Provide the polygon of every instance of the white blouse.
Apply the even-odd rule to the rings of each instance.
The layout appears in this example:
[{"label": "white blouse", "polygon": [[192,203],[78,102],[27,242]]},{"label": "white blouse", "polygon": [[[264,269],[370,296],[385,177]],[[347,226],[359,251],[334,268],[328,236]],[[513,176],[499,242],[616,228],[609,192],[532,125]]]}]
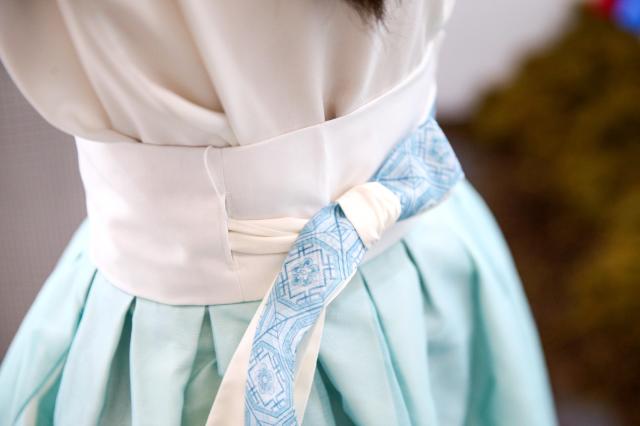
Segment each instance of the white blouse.
[{"label": "white blouse", "polygon": [[[396,143],[425,120],[432,108],[436,92],[434,72],[443,28],[453,0],[387,0],[389,11],[384,23],[366,22],[343,0],[1,0],[0,5],[0,56],[13,79],[32,105],[54,126],[75,136],[91,228],[90,258],[112,283],[128,293],[169,304],[217,304],[261,299],[271,284],[300,228],[315,212],[368,180]],[[401,237],[411,227],[411,220],[393,224],[367,255],[371,258]]]},{"label": "white blouse", "polygon": [[161,145],[224,146],[247,145],[346,115],[393,88],[418,66],[429,46],[433,43],[450,13],[453,0],[388,0],[388,16],[383,24],[367,23],[343,0],[131,0],[5,0],[0,3],[0,58],[21,91],[45,119],[64,132],[96,141],[133,141]]}]

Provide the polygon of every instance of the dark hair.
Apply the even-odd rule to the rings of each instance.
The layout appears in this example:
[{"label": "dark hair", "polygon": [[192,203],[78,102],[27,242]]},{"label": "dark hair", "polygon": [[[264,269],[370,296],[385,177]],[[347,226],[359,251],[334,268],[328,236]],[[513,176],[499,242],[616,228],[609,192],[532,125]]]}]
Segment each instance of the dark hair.
[{"label": "dark hair", "polygon": [[362,17],[364,19],[368,21],[373,20],[380,22],[382,22],[385,16],[386,8],[386,0],[344,0],[348,3],[355,8]]}]

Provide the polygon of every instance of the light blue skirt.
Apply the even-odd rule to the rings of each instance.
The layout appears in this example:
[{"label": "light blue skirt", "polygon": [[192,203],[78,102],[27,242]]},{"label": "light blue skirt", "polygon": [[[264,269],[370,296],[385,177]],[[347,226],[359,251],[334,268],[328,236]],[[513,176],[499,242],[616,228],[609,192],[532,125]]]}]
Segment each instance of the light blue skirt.
[{"label": "light blue skirt", "polygon": [[[536,332],[521,285],[503,238],[489,210],[468,182],[459,183],[448,200],[424,215],[405,238],[362,266],[352,281],[328,308],[316,375],[303,425],[527,425],[544,426],[556,423],[544,362]],[[80,226],[24,320],[0,368],[0,425],[203,425],[227,365],[259,302],[202,306],[170,306],[129,295],[111,285],[87,256],[88,229],[85,223]]]}]

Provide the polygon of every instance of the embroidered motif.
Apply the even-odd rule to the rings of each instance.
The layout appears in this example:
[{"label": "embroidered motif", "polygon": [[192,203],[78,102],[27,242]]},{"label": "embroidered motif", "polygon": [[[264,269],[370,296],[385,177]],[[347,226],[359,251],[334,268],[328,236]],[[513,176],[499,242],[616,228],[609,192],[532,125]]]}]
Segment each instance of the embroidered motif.
[{"label": "embroidered motif", "polygon": [[434,119],[429,119],[411,135],[395,146],[371,180],[376,181],[384,185],[394,193],[400,200],[402,208],[399,220],[408,218],[439,203],[453,185],[463,177],[463,172],[453,150],[446,137]]},{"label": "embroidered motif", "polygon": [[[317,320],[327,301],[334,297],[341,285],[353,276],[367,249],[353,226],[336,203],[331,203],[313,216],[302,230],[288,254],[259,319],[251,349],[245,393],[245,425],[297,425],[293,396],[297,348],[305,335]],[[383,184],[399,198],[402,208],[400,220],[410,217],[439,203],[463,175],[460,165],[448,141],[434,119],[430,118],[415,131],[396,145],[371,180]]]},{"label": "embroidered motif", "polygon": [[308,257],[304,259],[301,265],[295,266],[293,269],[293,284],[307,286],[311,284],[317,278],[318,266]]}]

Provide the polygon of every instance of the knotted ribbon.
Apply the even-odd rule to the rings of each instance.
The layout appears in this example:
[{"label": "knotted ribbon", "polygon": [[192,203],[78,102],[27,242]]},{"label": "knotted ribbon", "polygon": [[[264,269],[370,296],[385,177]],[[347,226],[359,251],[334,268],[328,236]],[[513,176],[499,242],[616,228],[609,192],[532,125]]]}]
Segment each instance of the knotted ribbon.
[{"label": "knotted ribbon", "polygon": [[[326,307],[353,277],[368,248],[377,241],[386,228],[396,222],[416,215],[440,203],[464,175],[460,165],[446,137],[431,116],[414,131],[395,146],[369,182],[351,189],[336,201],[319,210],[303,227],[290,250],[276,279],[252,320],[226,372],[207,424],[212,425],[297,425],[301,422],[315,368]],[[239,407],[237,391],[244,389],[244,407]],[[243,368],[243,375],[234,373]]]}]

